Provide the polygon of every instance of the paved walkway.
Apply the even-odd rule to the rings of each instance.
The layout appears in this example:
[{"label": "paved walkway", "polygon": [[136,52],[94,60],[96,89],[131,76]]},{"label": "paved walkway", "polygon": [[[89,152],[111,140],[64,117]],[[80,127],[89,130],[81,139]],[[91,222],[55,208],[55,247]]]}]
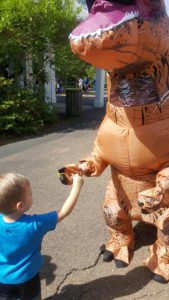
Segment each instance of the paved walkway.
[{"label": "paved walkway", "polygon": [[[72,214],[59,225],[56,231],[47,234],[43,242],[42,251],[45,261],[44,267],[41,273],[42,285],[42,292],[43,300],[102,300],[121,299],[134,300],[139,299],[168,300],[169,296],[169,284],[163,285],[157,283],[151,280],[151,274],[147,268],[145,268],[142,262],[148,256],[148,250],[147,245],[153,242],[155,237],[155,233],[153,229],[147,226],[140,224],[135,225],[135,229],[137,233],[137,241],[135,254],[129,267],[122,269],[116,269],[113,262],[109,263],[103,263],[99,250],[100,245],[108,239],[108,233],[105,226],[102,214],[102,204],[110,172],[109,167],[99,178],[85,178],[85,184],[80,197],[79,201]],[[0,168],[1,172],[9,172],[13,171],[21,173],[29,177],[32,185],[34,203],[30,213],[41,213],[60,208],[70,191],[70,187],[61,184],[57,176],[57,169],[68,163],[73,163],[85,157],[91,152],[93,143],[97,133],[98,127],[105,113],[105,109],[92,109],[84,110],[82,118],[74,120],[65,120],[65,124],[51,133],[38,137],[5,145],[0,147]]]}]

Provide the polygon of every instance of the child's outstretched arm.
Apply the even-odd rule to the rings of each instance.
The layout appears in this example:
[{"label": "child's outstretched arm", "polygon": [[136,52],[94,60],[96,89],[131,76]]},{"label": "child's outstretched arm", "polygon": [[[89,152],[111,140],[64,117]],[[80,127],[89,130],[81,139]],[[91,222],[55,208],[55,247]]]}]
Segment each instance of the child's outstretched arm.
[{"label": "child's outstretched arm", "polygon": [[70,194],[67,199],[63,205],[61,209],[58,213],[58,222],[62,221],[63,219],[71,213],[79,197],[80,191],[82,187],[84,182],[82,178],[82,177],[77,174],[73,176],[73,184],[72,189],[70,193]]}]

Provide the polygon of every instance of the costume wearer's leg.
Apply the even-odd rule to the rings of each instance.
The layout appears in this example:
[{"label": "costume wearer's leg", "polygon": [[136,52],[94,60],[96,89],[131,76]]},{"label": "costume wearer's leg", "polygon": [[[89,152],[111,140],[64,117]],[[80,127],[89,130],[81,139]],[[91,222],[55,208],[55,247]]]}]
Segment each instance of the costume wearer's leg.
[{"label": "costume wearer's leg", "polygon": [[[143,190],[143,192],[139,193],[139,197],[138,198],[139,204],[142,208],[144,210],[147,212],[151,212],[156,210],[160,207],[169,207],[169,167],[167,167],[162,169],[157,173],[156,177],[156,181],[154,187],[150,188],[147,190]],[[165,201],[165,206],[164,204]]]},{"label": "costume wearer's leg", "polygon": [[[163,211],[162,215],[159,216],[155,223],[157,225],[158,231],[157,240],[154,244],[149,247],[150,253],[150,257],[146,260],[146,264],[148,267],[153,273],[158,275],[158,278],[156,275],[153,279],[160,282],[165,283],[165,281],[169,281],[169,208]],[[157,212],[153,214],[158,216]]]},{"label": "costume wearer's leg", "polygon": [[113,252],[115,258],[119,260],[129,263],[131,259],[133,253],[134,243],[134,235],[131,221],[134,220],[143,221],[141,213],[141,209],[138,204],[138,196],[139,192],[152,188],[155,184],[155,174],[151,174],[142,176],[129,177],[117,172],[116,170],[112,169],[112,179],[109,183],[103,208],[106,223],[109,229],[111,235],[111,239],[106,245],[106,249]]},{"label": "costume wearer's leg", "polygon": [[106,196],[103,207],[103,210],[106,224],[110,232],[111,238],[106,244],[106,250],[111,251],[114,255],[114,259],[122,261],[129,265],[131,258],[131,251],[134,247],[134,235],[131,221],[124,208],[120,204],[123,199],[119,199],[120,195],[116,190],[111,179],[107,189]]},{"label": "costume wearer's leg", "polygon": [[157,241],[153,245],[149,247],[150,249],[150,257],[146,260],[146,264],[151,271],[157,275],[153,279],[158,281],[163,282],[163,278],[168,281],[169,279],[169,169],[168,167],[159,171],[156,177],[156,187],[144,191],[139,194],[139,202],[141,205],[143,213],[142,216],[143,220],[152,224],[156,225],[158,230],[158,234]]}]

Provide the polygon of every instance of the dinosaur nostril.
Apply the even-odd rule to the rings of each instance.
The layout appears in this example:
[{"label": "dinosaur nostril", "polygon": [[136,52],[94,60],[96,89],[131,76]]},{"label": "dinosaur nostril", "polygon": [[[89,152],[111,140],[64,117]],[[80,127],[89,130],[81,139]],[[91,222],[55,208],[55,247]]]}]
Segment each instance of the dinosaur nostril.
[{"label": "dinosaur nostril", "polygon": [[145,206],[144,205],[144,203],[140,200],[138,200],[138,205],[141,207]]}]

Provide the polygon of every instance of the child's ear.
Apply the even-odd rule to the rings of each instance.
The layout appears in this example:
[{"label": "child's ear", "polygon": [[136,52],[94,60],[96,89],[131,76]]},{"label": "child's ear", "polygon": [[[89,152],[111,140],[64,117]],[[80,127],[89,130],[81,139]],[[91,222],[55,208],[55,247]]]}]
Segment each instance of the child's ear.
[{"label": "child's ear", "polygon": [[17,206],[16,204],[17,210],[23,210],[24,206],[23,202],[19,201],[21,202],[17,202]]}]

